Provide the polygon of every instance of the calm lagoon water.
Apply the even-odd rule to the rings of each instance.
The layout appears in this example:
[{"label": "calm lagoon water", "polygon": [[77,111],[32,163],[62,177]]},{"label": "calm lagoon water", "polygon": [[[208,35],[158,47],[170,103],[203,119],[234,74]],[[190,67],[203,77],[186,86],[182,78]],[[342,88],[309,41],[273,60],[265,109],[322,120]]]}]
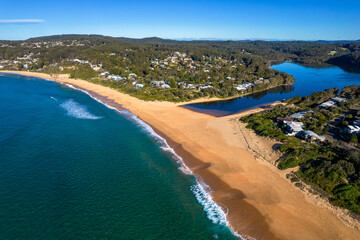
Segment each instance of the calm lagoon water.
[{"label": "calm lagoon water", "polygon": [[161,138],[155,136],[147,126],[128,112],[119,113],[104,106],[84,93],[53,82],[14,75],[0,75],[0,239],[183,239],[236,239],[225,225],[224,215],[199,186],[193,176],[184,174],[176,160],[166,149],[166,145]]},{"label": "calm lagoon water", "polygon": [[188,105],[182,106],[188,109],[209,114],[216,116],[225,116],[252,109],[277,101],[297,96],[306,96],[311,94],[316,91],[322,91],[326,89],[335,87],[342,89],[343,87],[355,84],[360,84],[360,74],[346,72],[339,67],[317,68],[307,67],[292,63],[282,63],[282,64],[271,66],[275,69],[292,75],[297,79],[293,86],[278,87],[243,97],[224,101],[218,101]]}]

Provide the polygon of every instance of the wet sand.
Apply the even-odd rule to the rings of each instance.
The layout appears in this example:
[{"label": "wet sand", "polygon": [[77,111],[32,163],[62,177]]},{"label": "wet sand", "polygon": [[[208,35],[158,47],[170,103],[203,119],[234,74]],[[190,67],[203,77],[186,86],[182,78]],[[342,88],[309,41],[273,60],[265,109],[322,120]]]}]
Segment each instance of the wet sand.
[{"label": "wet sand", "polygon": [[[166,138],[170,146],[183,158],[185,163],[197,178],[211,187],[214,200],[228,212],[227,217],[232,229],[239,233],[258,239],[360,239],[360,231],[350,227],[326,206],[312,201],[299,189],[294,187],[285,176],[286,172],[278,170],[274,165],[255,156],[246,146],[248,132],[244,130],[242,125],[237,125],[235,118],[245,113],[225,117],[217,118],[204,114],[198,113],[179,107],[180,104],[165,102],[148,102],[140,100],[112,89],[94,84],[81,80],[68,79],[63,77],[52,77],[46,74],[26,72],[11,72],[25,75],[38,77],[71,84],[78,88],[85,90],[95,97],[114,107],[128,109],[155,129],[157,133]],[[267,140],[259,141],[255,137],[252,145],[256,145],[260,149],[267,150],[272,143],[267,144]],[[244,137],[240,137],[235,127],[240,129]]]}]

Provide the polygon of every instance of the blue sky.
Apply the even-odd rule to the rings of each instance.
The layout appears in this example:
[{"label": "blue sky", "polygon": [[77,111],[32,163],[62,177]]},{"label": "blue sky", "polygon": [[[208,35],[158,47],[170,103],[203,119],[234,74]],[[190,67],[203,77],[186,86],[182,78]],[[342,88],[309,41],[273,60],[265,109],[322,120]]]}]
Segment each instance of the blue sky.
[{"label": "blue sky", "polygon": [[[360,1],[352,0],[335,1],[331,0],[275,0],[271,1],[259,0],[247,1],[237,0],[197,0],[189,1],[155,0],[151,1],[79,0],[46,1],[35,0],[31,1],[19,0],[15,1],[5,0],[0,0],[1,13],[0,18],[0,40],[20,40],[32,37],[59,34],[99,34],[118,37],[130,37],[137,38],[157,36],[157,37],[177,39],[182,38],[210,38],[233,39],[277,39],[286,40],[290,39],[305,40],[351,40],[360,39]],[[27,20],[24,24],[21,20]],[[32,20],[36,20],[33,24]]]}]

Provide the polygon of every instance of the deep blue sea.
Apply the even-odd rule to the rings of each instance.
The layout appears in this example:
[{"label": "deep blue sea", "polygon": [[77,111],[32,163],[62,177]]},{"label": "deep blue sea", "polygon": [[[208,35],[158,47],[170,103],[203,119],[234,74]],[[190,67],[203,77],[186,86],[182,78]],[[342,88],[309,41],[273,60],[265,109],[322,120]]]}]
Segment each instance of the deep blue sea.
[{"label": "deep blue sea", "polygon": [[318,68],[308,67],[292,63],[283,63],[281,64],[272,66],[273,69],[293,75],[296,79],[295,83],[291,86],[278,87],[239,98],[223,101],[218,101],[195,104],[185,105],[184,107],[194,111],[201,112],[217,116],[225,116],[259,107],[267,104],[297,96],[306,96],[311,94],[316,91],[322,91],[329,88],[337,87],[339,90],[347,86],[355,84],[360,85],[360,74],[346,72],[340,68],[335,66],[323,68]]},{"label": "deep blue sea", "polygon": [[195,178],[182,172],[178,159],[167,150],[166,142],[154,134],[148,126],[128,112],[124,111],[120,113],[105,106],[84,93],[61,84],[29,77],[2,74],[0,80],[0,239],[82,239],[86,240],[97,239],[236,239],[225,225],[224,213],[212,202],[210,197],[197,183]]}]

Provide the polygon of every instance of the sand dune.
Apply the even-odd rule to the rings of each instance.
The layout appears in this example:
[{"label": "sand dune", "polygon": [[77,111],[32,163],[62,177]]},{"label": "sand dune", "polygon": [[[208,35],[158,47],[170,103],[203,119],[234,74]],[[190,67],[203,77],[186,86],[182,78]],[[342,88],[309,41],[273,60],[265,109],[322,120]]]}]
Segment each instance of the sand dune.
[{"label": "sand dune", "polygon": [[214,200],[229,211],[227,217],[233,229],[240,233],[259,239],[360,239],[360,232],[346,224],[337,216],[338,212],[330,209],[326,204],[316,201],[291,184],[285,176],[286,172],[278,170],[273,164],[278,156],[276,152],[272,151],[274,141],[256,136],[237,122],[236,116],[217,118],[181,108],[178,104],[166,102],[145,102],[109,88],[93,84],[86,81],[53,77],[45,74],[26,72],[12,72],[30,76],[34,76],[72,84],[107,97],[122,105],[138,116],[153,127],[160,134],[166,137],[177,153],[183,157],[186,163],[196,177],[200,178],[212,188]]}]

